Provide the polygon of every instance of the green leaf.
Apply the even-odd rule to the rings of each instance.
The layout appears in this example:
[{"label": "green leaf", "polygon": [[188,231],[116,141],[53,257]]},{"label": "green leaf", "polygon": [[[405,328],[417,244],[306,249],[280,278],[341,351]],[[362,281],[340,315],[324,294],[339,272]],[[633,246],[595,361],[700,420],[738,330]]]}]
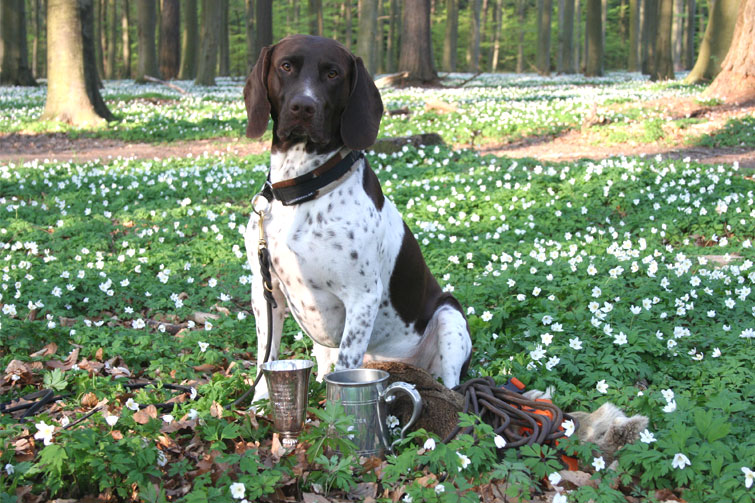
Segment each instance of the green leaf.
[{"label": "green leaf", "polygon": [[57,444],[52,444],[45,447],[40,453],[40,464],[46,466],[55,471],[59,478],[62,474],[62,470],[66,460],[68,459],[68,455],[63,447]]}]

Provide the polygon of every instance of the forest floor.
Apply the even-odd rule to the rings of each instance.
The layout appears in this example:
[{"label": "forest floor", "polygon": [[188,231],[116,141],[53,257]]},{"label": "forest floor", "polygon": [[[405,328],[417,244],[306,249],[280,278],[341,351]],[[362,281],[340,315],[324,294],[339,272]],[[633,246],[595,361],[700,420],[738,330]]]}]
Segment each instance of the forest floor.
[{"label": "forest floor", "polygon": [[[566,162],[581,159],[602,159],[615,156],[658,155],[665,159],[688,159],[709,164],[731,163],[738,162],[741,167],[755,171],[755,150],[751,147],[728,147],[714,148],[691,144],[687,138],[713,133],[722,128],[729,119],[755,115],[755,103],[739,106],[699,106],[690,100],[666,99],[652,103],[656,108],[667,112],[670,126],[673,118],[694,117],[702,120],[683,129],[664,126],[664,136],[657,141],[648,143],[638,141],[620,142],[606,141],[602,128],[588,127],[600,124],[600,119],[593,120],[579,129],[573,129],[555,136],[530,137],[510,143],[486,143],[482,145],[455,145],[455,147],[471,147],[482,153],[515,158],[532,158],[547,162]],[[64,133],[30,134],[0,133],[0,162],[54,159],[61,161],[82,161],[123,157],[144,159],[228,154],[242,156],[261,153],[269,148],[268,142],[248,140],[244,138],[222,138],[164,143],[134,143],[120,140],[82,137],[72,138]],[[595,111],[594,115],[599,116],[601,111]]]}]

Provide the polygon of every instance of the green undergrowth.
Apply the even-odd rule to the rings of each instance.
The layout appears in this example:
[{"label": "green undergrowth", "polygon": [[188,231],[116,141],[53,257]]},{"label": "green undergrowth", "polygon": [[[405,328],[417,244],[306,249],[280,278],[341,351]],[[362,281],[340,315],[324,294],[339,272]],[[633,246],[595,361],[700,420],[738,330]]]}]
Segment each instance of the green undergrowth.
[{"label": "green undergrowth", "polygon": [[[64,399],[23,424],[8,414],[0,414],[0,501],[14,501],[18,490],[46,499],[96,497],[153,501],[228,501],[243,487],[248,501],[320,491],[338,499],[375,485],[378,500],[473,501],[492,484],[509,483],[502,490],[528,498],[545,489],[542,479],[560,467],[559,454],[549,447],[507,451],[497,458],[491,432],[477,424],[478,435],[428,449],[427,432],[417,432],[385,461],[373,467],[337,441],[349,432],[341,414],[321,408],[324,385],[312,382],[310,420],[298,453],[276,456],[269,423],[228,407],[255,375],[256,339],[249,293],[251,280],[242,238],[252,195],[265,178],[268,155],[243,158],[220,156],[192,159],[7,164],[0,166],[0,331],[0,385],[4,402],[42,388],[54,388]],[[625,495],[650,500],[664,488],[691,502],[753,502],[743,470],[755,467],[753,381],[755,186],[734,168],[646,158],[626,158],[552,165],[482,156],[469,150],[406,148],[395,154],[368,155],[383,187],[415,234],[430,267],[444,289],[453,293],[465,308],[474,342],[471,376],[491,376],[501,384],[514,374],[532,389],[555,388],[554,402],[566,410],[593,410],[608,400],[628,413],[650,418],[643,439],[618,451],[618,464],[593,474],[594,484],[571,491],[568,501],[626,501]],[[285,324],[281,358],[311,358],[311,343],[290,317]],[[562,446],[577,450],[587,470],[600,454],[572,439]],[[163,403],[174,398],[169,410],[137,413],[130,405]],[[153,381],[153,387],[133,390],[124,385],[129,377]],[[166,383],[188,385],[190,393],[163,388]],[[100,411],[65,429],[99,404]]]}]

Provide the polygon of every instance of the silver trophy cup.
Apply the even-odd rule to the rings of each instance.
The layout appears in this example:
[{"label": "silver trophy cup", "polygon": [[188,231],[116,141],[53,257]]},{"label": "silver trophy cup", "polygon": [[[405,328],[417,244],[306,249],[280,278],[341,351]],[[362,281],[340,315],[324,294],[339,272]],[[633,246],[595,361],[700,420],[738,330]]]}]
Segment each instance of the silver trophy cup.
[{"label": "silver trophy cup", "polygon": [[330,373],[325,376],[327,400],[342,404],[346,414],[353,416],[355,420],[353,432],[353,440],[357,447],[357,454],[361,456],[369,456],[383,457],[385,451],[392,452],[393,445],[399,440],[392,442],[386,423],[387,411],[386,403],[391,401],[396,393],[402,392],[408,394],[414,405],[412,417],[401,431],[401,439],[420,415],[422,408],[422,398],[413,386],[404,382],[396,382],[386,387],[389,373],[379,369],[349,369]]},{"label": "silver trophy cup", "polygon": [[314,362],[307,360],[279,360],[264,363],[261,367],[268,385],[270,403],[274,426],[280,435],[283,447],[290,448],[295,447],[298,441],[297,437],[301,432],[305,421],[308,402],[307,395],[310,375]]}]

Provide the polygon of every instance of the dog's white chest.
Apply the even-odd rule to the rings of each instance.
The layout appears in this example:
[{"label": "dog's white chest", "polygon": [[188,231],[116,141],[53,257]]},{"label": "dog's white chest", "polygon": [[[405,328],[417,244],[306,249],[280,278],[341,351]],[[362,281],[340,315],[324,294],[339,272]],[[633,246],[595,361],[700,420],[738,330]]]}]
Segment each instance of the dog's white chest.
[{"label": "dog's white chest", "polygon": [[[265,219],[265,233],[271,258],[273,278],[278,280],[292,314],[308,335],[321,345],[328,347],[337,347],[342,339],[347,307],[366,294],[376,295],[381,299],[388,296],[387,289],[393,262],[400,249],[402,229],[401,219],[392,204],[389,211],[379,211],[362,189],[362,165],[334,189],[305,204],[293,206],[284,206],[276,201]],[[247,240],[257,238],[257,219],[254,215],[247,231]],[[394,214],[398,222],[388,222]]]}]

